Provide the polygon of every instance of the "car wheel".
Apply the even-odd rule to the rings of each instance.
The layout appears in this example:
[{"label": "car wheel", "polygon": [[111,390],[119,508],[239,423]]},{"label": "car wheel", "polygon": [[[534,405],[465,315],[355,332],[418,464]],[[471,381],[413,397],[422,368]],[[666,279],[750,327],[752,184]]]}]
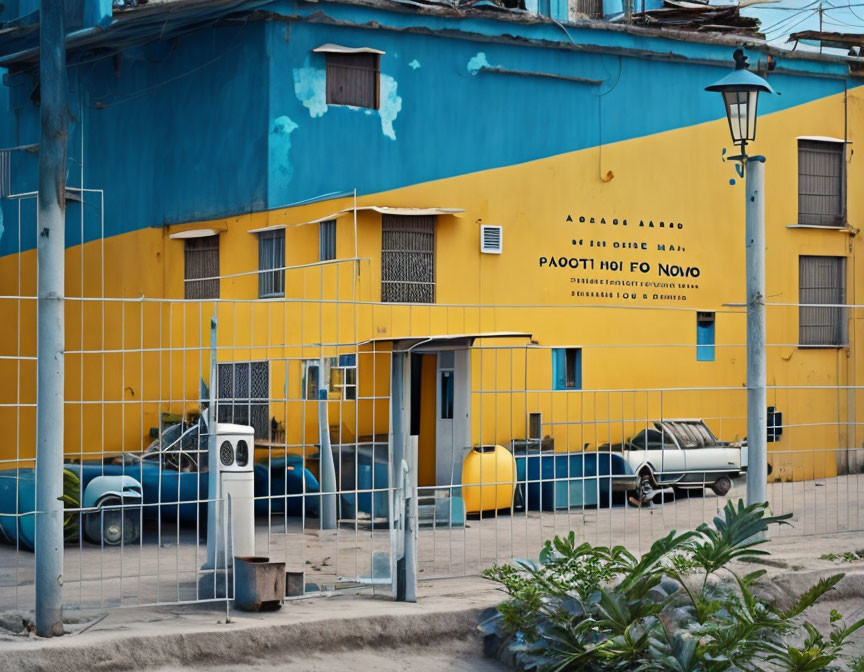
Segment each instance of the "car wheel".
[{"label": "car wheel", "polygon": [[645,472],[640,475],[640,480],[636,490],[634,492],[634,496],[630,498],[632,503],[638,506],[651,503],[653,499],[654,484],[650,472]]},{"label": "car wheel", "polygon": [[724,475],[718,478],[711,486],[711,488],[717,496],[725,496],[732,489],[732,481],[728,476]]},{"label": "car wheel", "polygon": [[101,511],[85,515],[84,525],[86,538],[92,543],[110,546],[135,543],[140,536],[140,529],[138,512],[134,509],[122,509],[118,507],[123,503],[118,499],[113,499],[102,502]]}]

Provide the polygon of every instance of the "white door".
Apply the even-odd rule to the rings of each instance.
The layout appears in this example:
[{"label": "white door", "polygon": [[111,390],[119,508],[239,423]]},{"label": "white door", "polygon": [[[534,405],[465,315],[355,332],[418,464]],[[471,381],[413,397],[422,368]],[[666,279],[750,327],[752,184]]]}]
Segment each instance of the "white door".
[{"label": "white door", "polygon": [[442,486],[461,485],[462,462],[470,447],[470,354],[468,349],[439,352],[437,358],[436,401],[436,485]]}]

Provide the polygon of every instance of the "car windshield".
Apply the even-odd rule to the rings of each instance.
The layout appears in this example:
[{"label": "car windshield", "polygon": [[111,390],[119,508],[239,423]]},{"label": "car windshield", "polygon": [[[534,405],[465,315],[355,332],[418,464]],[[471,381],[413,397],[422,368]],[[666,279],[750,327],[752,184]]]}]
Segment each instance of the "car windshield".
[{"label": "car windshield", "polygon": [[640,431],[634,438],[630,440],[630,445],[632,449],[641,450],[655,450],[665,448],[670,449],[678,447],[668,430],[662,433],[657,429],[649,428]]},{"label": "car windshield", "polygon": [[662,424],[675,436],[683,447],[688,448],[699,448],[712,446],[718,443],[716,439],[704,423],[700,421],[667,421]]},{"label": "car windshield", "polygon": [[687,426],[687,423],[675,422],[666,422],[663,427],[675,436],[682,447],[687,448],[694,448],[701,446],[701,438]]}]

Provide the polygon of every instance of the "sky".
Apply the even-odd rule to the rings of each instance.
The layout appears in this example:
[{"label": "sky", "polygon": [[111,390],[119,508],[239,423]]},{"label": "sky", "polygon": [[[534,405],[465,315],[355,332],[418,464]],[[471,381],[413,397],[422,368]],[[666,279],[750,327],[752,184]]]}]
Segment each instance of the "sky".
[{"label": "sky", "polygon": [[[777,2],[766,2],[742,9],[742,14],[759,18],[762,24],[761,30],[772,44],[779,47],[791,48],[795,44],[786,42],[788,35],[794,32],[820,29],[820,5],[822,9],[822,30],[828,32],[864,33],[864,0],[781,0]],[[815,48],[802,45],[798,49],[805,48],[811,51]],[[829,50],[830,53],[846,53],[843,51]]]}]

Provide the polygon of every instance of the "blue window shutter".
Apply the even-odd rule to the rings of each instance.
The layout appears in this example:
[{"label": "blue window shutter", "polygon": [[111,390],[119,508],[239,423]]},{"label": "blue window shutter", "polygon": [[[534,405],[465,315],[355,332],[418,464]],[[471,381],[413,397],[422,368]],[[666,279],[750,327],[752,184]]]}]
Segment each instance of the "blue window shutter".
[{"label": "blue window shutter", "polygon": [[558,390],[566,389],[566,350],[558,348],[552,350],[552,375],[553,389]]},{"label": "blue window shutter", "polygon": [[715,327],[714,323],[697,322],[697,361],[715,361]]}]

